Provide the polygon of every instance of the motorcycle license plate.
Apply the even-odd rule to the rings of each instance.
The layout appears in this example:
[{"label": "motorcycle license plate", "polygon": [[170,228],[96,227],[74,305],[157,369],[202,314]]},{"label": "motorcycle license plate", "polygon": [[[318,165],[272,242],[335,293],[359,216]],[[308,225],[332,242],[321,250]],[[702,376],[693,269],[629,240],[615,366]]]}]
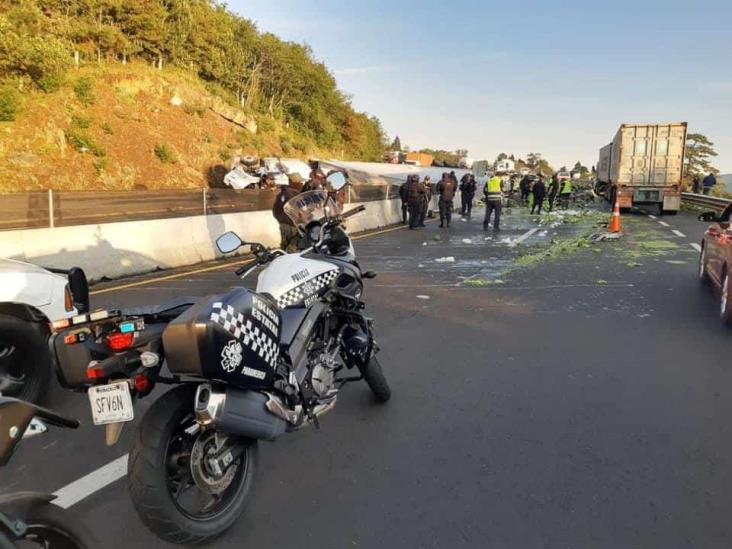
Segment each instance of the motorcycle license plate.
[{"label": "motorcycle license plate", "polygon": [[127,382],[119,382],[110,384],[91,387],[88,392],[94,425],[103,425],[111,423],[126,422],[134,420],[134,411],[129,386]]}]

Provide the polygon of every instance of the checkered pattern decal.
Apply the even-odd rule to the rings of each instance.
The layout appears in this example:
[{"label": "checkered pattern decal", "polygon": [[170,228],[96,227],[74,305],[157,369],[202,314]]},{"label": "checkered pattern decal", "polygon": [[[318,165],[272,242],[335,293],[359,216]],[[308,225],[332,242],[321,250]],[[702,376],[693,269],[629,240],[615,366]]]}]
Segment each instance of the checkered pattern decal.
[{"label": "checkered pattern decal", "polygon": [[224,306],[221,302],[216,302],[212,306],[211,320],[219,324],[237,339],[241,341],[243,345],[255,352],[273,368],[275,368],[278,355],[278,342],[268,335],[263,329],[258,326],[254,326],[251,319],[245,319],[241,313],[237,313],[232,307],[228,305]]},{"label": "checkered pattern decal", "polygon": [[301,284],[282,295],[277,300],[277,304],[279,308],[284,308],[298,304],[316,293],[321,289],[331,284],[336,278],[339,270],[335,268],[310,279]]}]

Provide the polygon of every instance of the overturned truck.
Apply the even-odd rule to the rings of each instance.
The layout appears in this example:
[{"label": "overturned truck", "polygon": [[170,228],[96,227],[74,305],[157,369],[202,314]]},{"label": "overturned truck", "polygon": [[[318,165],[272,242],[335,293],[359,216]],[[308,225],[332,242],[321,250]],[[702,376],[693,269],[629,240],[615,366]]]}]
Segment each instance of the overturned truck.
[{"label": "overturned truck", "polygon": [[647,124],[643,125],[625,124],[621,125],[612,142],[600,149],[595,190],[612,203],[617,199],[620,209],[628,209],[635,206],[644,207],[656,207],[660,213],[675,214],[681,207],[681,189],[687,128],[687,122],[664,124]]}]

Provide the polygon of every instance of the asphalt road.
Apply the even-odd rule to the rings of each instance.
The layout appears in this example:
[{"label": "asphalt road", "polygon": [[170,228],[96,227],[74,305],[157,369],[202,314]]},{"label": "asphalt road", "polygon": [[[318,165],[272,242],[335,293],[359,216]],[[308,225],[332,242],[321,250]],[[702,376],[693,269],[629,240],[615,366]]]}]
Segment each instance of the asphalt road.
[{"label": "asphalt road", "polygon": [[[365,383],[345,387],[335,411],[322,419],[320,431],[305,430],[262,445],[256,498],[238,524],[214,544],[218,547],[298,548],[619,547],[729,547],[732,543],[732,368],[729,361],[730,331],[719,326],[715,294],[701,289],[696,279],[696,244],[705,227],[688,214],[655,220],[639,214],[623,217],[625,236],[620,242],[594,244],[518,270],[515,257],[524,249],[539,250],[553,238],[576,235],[581,226],[542,226],[517,246],[514,241],[537,223],[514,210],[500,236],[482,232],[477,215],[469,222],[454,221],[452,229],[399,230],[357,241],[356,250],[364,267],[380,274],[367,285],[366,300],[377,325],[384,367],[393,390],[393,400],[382,406],[374,404]],[[85,421],[79,432],[55,432],[26,441],[2,476],[3,491],[23,488],[53,491],[128,452],[129,432],[116,448],[104,448],[104,430],[91,427],[86,396],[53,389],[48,405]],[[95,531],[105,547],[168,547],[149,535],[132,508],[124,481],[120,479],[72,507]],[[94,295],[94,306],[134,305],[160,301],[176,295],[202,295],[224,291],[238,281],[227,267]]]}]

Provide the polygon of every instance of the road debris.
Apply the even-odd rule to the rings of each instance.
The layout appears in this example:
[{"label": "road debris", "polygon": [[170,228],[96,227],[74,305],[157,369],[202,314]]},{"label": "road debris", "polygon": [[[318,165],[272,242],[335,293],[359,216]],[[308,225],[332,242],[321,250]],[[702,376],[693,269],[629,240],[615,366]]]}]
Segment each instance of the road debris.
[{"label": "road debris", "polygon": [[440,263],[454,263],[456,259],[452,256],[445,256],[447,257],[443,257],[437,258],[436,257],[435,262]]},{"label": "road debris", "polygon": [[430,298],[430,296],[428,295],[418,295],[416,296],[418,299],[425,300],[429,300]]},{"label": "road debris", "polygon": [[472,244],[472,240],[468,238],[464,238],[463,240],[462,238],[462,243],[467,244]]},{"label": "road debris", "polygon": [[464,281],[463,285],[471,287],[482,287],[492,285],[498,285],[505,284],[504,280],[498,279],[493,280],[487,279],[472,278],[474,279],[469,279]]}]

